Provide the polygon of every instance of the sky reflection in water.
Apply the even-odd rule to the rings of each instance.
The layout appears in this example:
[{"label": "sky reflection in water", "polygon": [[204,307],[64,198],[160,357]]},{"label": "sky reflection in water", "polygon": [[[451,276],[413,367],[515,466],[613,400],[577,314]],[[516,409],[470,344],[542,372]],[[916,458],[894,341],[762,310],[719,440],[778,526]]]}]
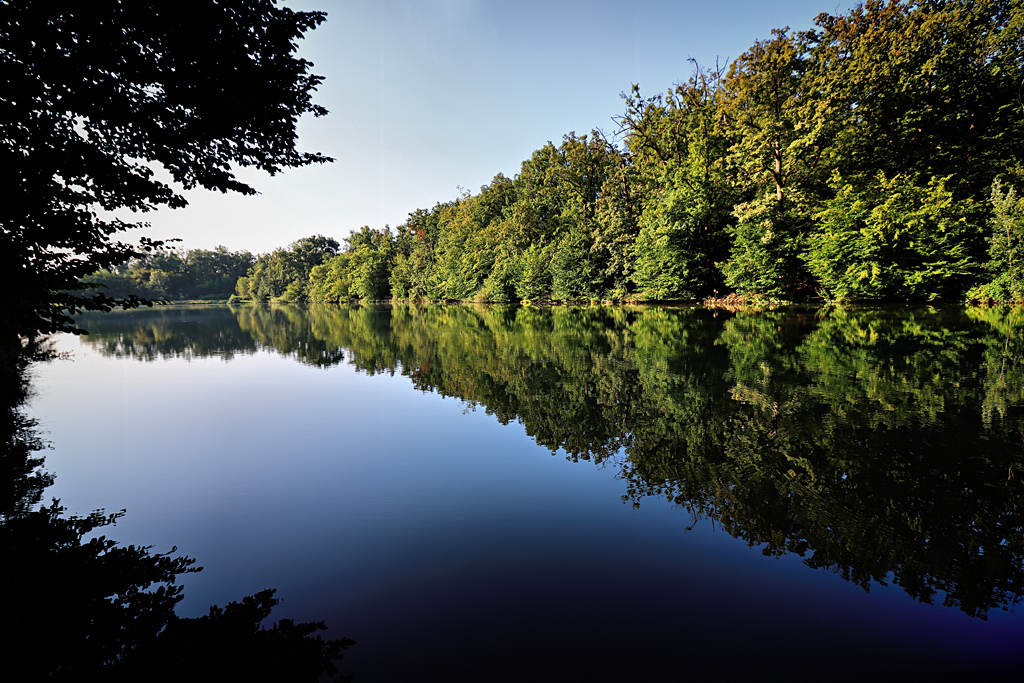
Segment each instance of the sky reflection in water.
[{"label": "sky reflection in water", "polygon": [[[785,514],[751,512],[743,487],[761,496],[738,444],[761,423],[772,428],[751,462],[776,477],[769,452],[793,459],[794,476],[834,494],[837,451],[826,457],[813,441],[846,401],[850,421],[872,433],[909,434],[947,418],[980,425],[962,444],[992,443],[1019,453],[1018,329],[1006,319],[980,320],[962,313],[853,312],[831,327],[803,311],[711,316],[703,312],[437,308],[357,309],[283,307],[128,312],[88,320],[91,337],[58,341],[75,358],[39,368],[33,409],[56,448],[46,458],[58,481],[49,491],[72,511],[128,509],[111,534],[122,542],[178,549],[198,559],[205,571],[188,576],[179,614],[198,615],[209,606],[274,586],[283,600],[273,617],[328,621],[332,634],[357,639],[342,665],[360,681],[407,680],[414,674],[457,680],[669,679],[705,675],[769,675],[770,670],[808,679],[987,669],[1000,674],[1021,661],[1024,622],[995,604],[981,620],[960,609],[916,602],[904,588],[871,584],[869,593],[833,571],[807,568],[803,560],[824,548],[765,558],[764,525],[782,519],[777,548],[816,536],[805,505]],[[674,466],[687,481],[668,484],[673,493],[713,490],[718,456],[735,471],[734,496],[704,497],[700,516],[651,492]],[[851,471],[879,494],[843,493],[842,510],[921,492],[903,481],[922,461],[913,461],[890,478],[854,462]],[[1003,469],[993,513],[1010,545],[1020,543],[1020,484]],[[704,415],[721,448],[698,453],[679,428],[704,400],[734,411],[719,421]],[[902,542],[879,546],[928,565],[914,569],[950,581],[931,561],[934,550],[906,548]],[[812,367],[827,342],[853,362],[830,375]],[[1011,401],[988,433],[980,434],[982,403]],[[864,535],[905,532],[869,508]],[[547,445],[560,437],[569,451],[601,463],[574,462],[537,444],[527,431]],[[1019,600],[1020,546],[1013,547],[1009,582]],[[933,469],[965,467],[939,451]],[[910,397],[901,405],[885,392],[902,383]],[[958,381],[935,372],[944,365],[965,368]],[[865,457],[877,456],[880,448],[865,436]],[[899,461],[907,441],[896,438],[892,457]],[[598,413],[626,423],[590,424]],[[921,537],[936,545],[934,529],[922,528]],[[121,428],[99,428],[113,414]],[[955,476],[929,470],[922,480]],[[797,412],[818,422],[799,427]],[[832,425],[837,440],[853,433]],[[836,403],[822,388],[838,386]],[[859,405],[864,395],[883,409]],[[977,576],[954,568],[949,577]],[[920,365],[898,370],[910,358]]]}]

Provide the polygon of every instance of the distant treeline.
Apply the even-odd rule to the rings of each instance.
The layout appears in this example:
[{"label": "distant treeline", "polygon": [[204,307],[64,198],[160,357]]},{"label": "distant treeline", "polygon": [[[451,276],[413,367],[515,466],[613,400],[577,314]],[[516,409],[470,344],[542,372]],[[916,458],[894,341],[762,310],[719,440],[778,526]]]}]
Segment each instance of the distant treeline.
[{"label": "distant treeline", "polygon": [[117,298],[133,295],[152,300],[191,299],[225,299],[231,296],[240,277],[245,276],[257,260],[248,251],[230,252],[222,245],[211,251],[198,249],[179,252],[167,249],[157,251],[143,258],[133,259],[111,270],[102,270],[84,279],[86,283],[100,285],[96,290]]},{"label": "distant treeline", "polygon": [[[315,237],[260,257],[237,286],[237,295],[252,299],[326,302],[385,298],[476,301],[690,299],[731,292],[768,299],[883,300],[983,299],[1006,301],[1024,299],[1021,240],[1024,235],[1024,203],[1013,188],[1024,183],[1024,0],[888,2],[870,0],[843,16],[820,15],[810,31],[776,30],[726,67],[694,64],[690,78],[662,95],[645,96],[636,85],[626,95],[615,135],[570,133],[534,152],[512,179],[500,174],[477,193],[413,212],[396,230],[364,228],[348,237],[340,254],[334,241]],[[309,244],[319,245],[319,261],[309,260]]]},{"label": "distant treeline", "polygon": [[133,259],[110,271],[102,270],[84,280],[100,286],[96,289],[114,297],[134,295],[153,300],[172,300],[195,299],[223,300],[232,297],[238,291],[243,297],[264,300],[306,301],[307,283],[312,268],[339,253],[340,244],[334,239],[316,236],[301,239],[291,244],[287,250],[281,249],[255,257],[248,251],[230,252],[222,245],[211,251],[199,249],[179,252],[172,249],[160,249],[147,256]]}]

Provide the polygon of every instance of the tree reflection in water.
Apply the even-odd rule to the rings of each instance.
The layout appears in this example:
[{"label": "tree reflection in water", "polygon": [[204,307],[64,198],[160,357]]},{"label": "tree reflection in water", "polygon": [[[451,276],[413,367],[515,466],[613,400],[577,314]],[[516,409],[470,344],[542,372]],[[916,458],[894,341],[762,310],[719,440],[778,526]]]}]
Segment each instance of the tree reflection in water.
[{"label": "tree reflection in water", "polygon": [[44,471],[44,459],[37,453],[46,446],[38,434],[36,422],[22,411],[29,389],[27,370],[31,363],[45,361],[51,354],[44,343],[8,346],[0,350],[0,494],[0,545],[5,551],[0,577],[5,599],[7,669],[19,673],[19,680],[175,680],[343,680],[334,663],[353,642],[345,638],[325,640],[316,633],[326,628],[323,623],[298,623],[283,619],[268,628],[260,627],[278,601],[270,589],[222,607],[211,607],[208,615],[198,618],[177,618],[173,608],[182,598],[182,586],[176,583],[177,576],[201,570],[192,558],[175,555],[176,547],[165,553],[153,553],[151,547],[123,546],[96,531],[112,526],[125,512],[107,514],[97,510],[86,516],[68,515],[58,501],[41,506],[42,496],[55,477]]},{"label": "tree reflection in water", "polygon": [[[771,555],[794,553],[810,568],[828,569],[868,590],[872,584],[896,584],[918,601],[943,603],[978,618],[1018,602],[1022,593],[1024,434],[1024,315],[1019,309],[831,309],[785,308],[728,312],[698,308],[441,306],[398,305],[354,307],[272,306],[144,311],[89,318],[90,343],[107,354],[145,359],[184,354],[224,356],[267,348],[321,368],[346,361],[363,371],[407,374],[416,387],[482,406],[500,422],[520,421],[537,443],[572,459],[617,467],[626,486],[623,499],[638,506],[646,496],[660,496]],[[190,317],[207,321],[189,328],[175,321]]]}]

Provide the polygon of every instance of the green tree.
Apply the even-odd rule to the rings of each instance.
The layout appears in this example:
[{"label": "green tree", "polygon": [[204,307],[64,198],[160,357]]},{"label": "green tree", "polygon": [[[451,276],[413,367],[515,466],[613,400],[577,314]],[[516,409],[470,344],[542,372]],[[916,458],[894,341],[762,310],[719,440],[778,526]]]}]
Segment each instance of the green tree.
[{"label": "green tree", "polygon": [[389,228],[374,230],[365,226],[345,239],[346,246],[345,251],[312,268],[305,281],[310,302],[340,302],[364,299],[374,300],[389,298],[391,293],[389,279],[395,256],[394,238]]},{"label": "green tree", "polygon": [[736,194],[726,172],[726,160],[730,141],[720,126],[723,92],[721,69],[707,70],[695,65],[690,79],[664,95],[642,98],[637,87],[626,97],[627,112],[619,121],[640,176],[644,178],[645,202],[634,252],[635,268],[633,279],[646,296],[655,299],[705,296],[725,287],[718,264],[728,257],[731,240],[729,229]]},{"label": "green tree", "polygon": [[588,135],[577,136],[574,132],[567,134],[558,148],[556,158],[557,180],[560,198],[560,235],[555,243],[551,267],[553,292],[556,298],[572,300],[601,298],[618,283],[623,284],[623,264],[610,264],[612,258],[622,259],[624,254],[616,254],[613,250],[628,250],[628,236],[625,242],[616,233],[624,229],[633,233],[630,215],[614,218],[627,220],[622,225],[612,222],[605,224],[600,220],[608,216],[608,203],[604,194],[606,189],[616,189],[615,177],[620,168],[620,154],[598,130]]},{"label": "green tree", "polygon": [[255,264],[248,272],[249,288],[249,297],[256,301],[267,301],[282,297],[289,285],[297,279],[297,274],[293,268],[286,250],[279,248],[268,254],[263,254],[257,257]]},{"label": "green tree", "polygon": [[309,280],[312,269],[337,254],[340,244],[332,238],[317,235],[312,237],[302,238],[288,245],[288,249],[276,249],[272,253],[259,256],[247,273],[249,297],[257,301],[267,301],[275,299],[282,299],[286,301],[306,301],[309,294]]},{"label": "green tree", "polygon": [[552,247],[542,247],[535,243],[529,246],[523,253],[517,267],[517,276],[515,284],[516,297],[524,301],[537,301],[550,298],[552,292],[551,287],[552,280],[550,267]]},{"label": "green tree", "polygon": [[459,300],[467,300],[475,297],[494,268],[498,247],[503,238],[502,230],[495,230],[495,225],[504,219],[507,211],[515,202],[516,192],[513,181],[499,173],[489,185],[483,186],[476,197],[467,193],[457,201],[441,209],[435,263],[430,286],[435,298]]},{"label": "green tree", "polygon": [[339,253],[340,245],[337,240],[319,235],[302,238],[289,245],[291,261],[299,279],[306,279],[311,269]]},{"label": "green tree", "polygon": [[390,298],[389,274],[392,262],[394,249],[392,234],[387,226],[382,230],[372,230],[365,226],[358,232],[353,232],[346,240],[347,246],[346,250],[352,272],[352,282],[350,288],[350,298],[374,300]]},{"label": "green tree", "polygon": [[1024,300],[1024,250],[1021,245],[1024,238],[1024,198],[1019,197],[1013,187],[1005,188],[997,178],[992,184],[990,202],[992,208],[988,269],[991,279],[968,292],[968,298],[1000,302]]},{"label": "green tree", "polygon": [[184,252],[182,259],[182,269],[187,281],[182,293],[185,298],[227,298],[234,291],[238,278],[243,277],[256,260],[248,251],[230,252],[224,245],[219,245],[212,250],[195,249]]},{"label": "green tree", "polygon": [[328,302],[345,302],[353,299],[351,292],[353,275],[349,256],[343,253],[330,259],[325,263],[314,267],[311,271],[309,280],[308,295],[310,301],[319,303]]},{"label": "green tree", "polygon": [[808,67],[807,46],[804,40],[785,29],[773,31],[773,39],[758,42],[732,64],[724,82],[723,116],[734,140],[730,153],[731,166],[739,176],[745,197],[734,209],[733,243],[730,259],[722,266],[728,284],[743,293],[753,293],[775,298],[791,298],[807,286],[803,265],[799,258],[802,240],[808,230],[815,175],[824,151],[823,130],[805,115],[814,95],[808,88],[804,75]]},{"label": "green tree", "polygon": [[905,175],[898,175],[890,179],[880,172],[874,183],[862,191],[834,176],[835,195],[817,216],[820,224],[817,232],[809,238],[804,258],[829,299],[924,300],[961,297],[980,270],[981,264],[973,258],[971,246],[979,237],[977,209],[971,201],[956,201],[943,180],[933,179],[926,184]]},{"label": "green tree", "polygon": [[[211,250],[196,249],[179,252],[166,249],[158,249],[147,255],[133,259],[114,267],[113,271],[103,270],[82,279],[83,284],[97,287],[98,291],[110,297],[123,298],[134,296],[151,299],[189,299],[194,298],[225,299],[237,290],[237,282],[256,262],[248,251],[230,252],[223,245]],[[241,296],[248,296],[248,284],[242,291]]]},{"label": "green tree", "polygon": [[880,170],[890,178],[900,174],[947,178],[947,188],[960,198],[986,201],[992,179],[1018,162],[1024,148],[1024,101],[1021,97],[1021,85],[1024,80],[1024,5],[1018,0],[950,0],[922,2],[866,1],[844,16],[819,15],[816,29],[806,35],[813,65],[808,78],[812,91],[818,93],[813,120],[818,125],[829,125],[833,139],[830,165],[847,178],[863,177],[870,183]]},{"label": "green tree", "polygon": [[643,195],[642,182],[633,164],[631,155],[628,150],[616,149],[613,169],[601,188],[596,210],[596,227],[592,249],[599,255],[600,262],[603,266],[603,281],[605,289],[612,298],[622,300],[633,288],[633,277],[635,269],[635,245],[640,228]]},{"label": "green tree", "polygon": [[441,217],[447,205],[440,203],[430,210],[418,209],[408,215],[407,221],[398,227],[395,242],[395,264],[389,277],[392,295],[401,299],[413,299],[430,298],[434,296],[431,284],[433,280],[437,254],[436,249],[441,231]]}]

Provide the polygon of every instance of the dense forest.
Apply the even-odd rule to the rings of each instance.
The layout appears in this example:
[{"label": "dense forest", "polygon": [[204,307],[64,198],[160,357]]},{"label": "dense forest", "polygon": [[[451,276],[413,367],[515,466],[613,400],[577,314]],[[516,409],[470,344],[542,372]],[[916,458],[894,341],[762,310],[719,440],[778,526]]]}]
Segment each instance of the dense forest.
[{"label": "dense forest", "polygon": [[694,64],[689,78],[662,95],[647,96],[636,85],[626,94],[615,133],[570,134],[535,151],[512,179],[500,174],[477,193],[413,212],[397,229],[364,227],[346,238],[339,254],[335,241],[313,237],[259,258],[237,285],[237,296],[259,300],[331,302],[364,299],[539,301],[699,299],[729,293],[769,300],[1024,300],[1024,203],[1017,191],[1024,179],[1024,2],[1017,0],[890,2],[870,0],[843,16],[820,15],[809,31],[776,30],[726,67]]},{"label": "dense forest", "polygon": [[1024,0],[887,2],[871,0],[842,16],[819,15],[809,31],[776,30],[726,67],[694,64],[689,78],[662,95],[647,96],[636,85],[626,94],[615,132],[572,133],[535,151],[512,179],[500,174],[476,193],[413,212],[397,229],[364,227],[339,242],[316,235],[259,257],[228,287],[222,271],[211,271],[212,281],[193,281],[184,259],[159,254],[94,278],[116,290],[135,281],[145,297],[184,298],[214,294],[256,300],[332,302],[368,299],[508,301],[695,300],[732,293],[761,300],[890,301],[962,300],[1017,301],[1024,299],[1024,201],[1017,192],[1024,179]]}]

